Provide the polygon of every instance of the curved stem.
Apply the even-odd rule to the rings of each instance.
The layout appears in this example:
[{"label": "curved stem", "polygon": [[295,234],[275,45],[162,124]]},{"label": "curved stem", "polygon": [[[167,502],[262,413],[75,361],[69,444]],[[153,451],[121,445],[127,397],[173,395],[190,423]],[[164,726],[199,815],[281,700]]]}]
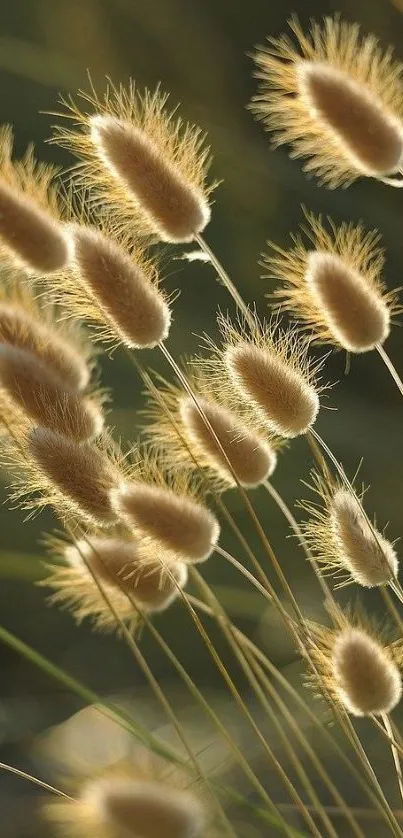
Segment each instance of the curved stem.
[{"label": "curved stem", "polygon": [[403,383],[395,367],[388,354],[384,348],[382,344],[377,344],[376,349],[378,353],[391,375],[401,395],[403,395]]},{"label": "curved stem", "polygon": [[22,779],[24,779],[33,784],[34,784],[51,793],[69,800],[73,802],[74,798],[57,788],[49,784],[30,774],[0,761],[0,769],[4,770],[17,776]]},{"label": "curved stem", "polygon": [[243,299],[241,295],[233,283],[228,274],[205,240],[200,234],[196,234],[194,238],[204,253],[208,256],[211,263],[215,269],[223,285],[231,296],[251,329],[253,329],[255,324],[254,318]]},{"label": "curved stem", "polygon": [[380,177],[376,179],[387,185],[397,188],[403,188],[403,178],[394,178],[384,177]]},{"label": "curved stem", "polygon": [[388,714],[383,712],[382,717],[382,721],[389,738],[392,755],[395,766],[396,772],[399,788],[400,794],[403,801],[403,781],[402,770],[398,751],[395,745],[394,740],[393,731]]}]

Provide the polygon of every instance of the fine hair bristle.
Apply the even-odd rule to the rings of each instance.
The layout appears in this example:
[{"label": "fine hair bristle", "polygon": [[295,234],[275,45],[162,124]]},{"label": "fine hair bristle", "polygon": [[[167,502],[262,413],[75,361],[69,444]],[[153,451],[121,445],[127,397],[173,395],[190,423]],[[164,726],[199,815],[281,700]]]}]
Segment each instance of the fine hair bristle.
[{"label": "fine hair bristle", "polygon": [[340,563],[350,572],[351,576],[357,583],[367,587],[371,587],[386,584],[396,578],[398,570],[398,563],[394,547],[385,537],[369,524],[357,498],[347,489],[339,488],[334,493],[329,503],[330,519],[336,551],[340,558]]},{"label": "fine hair bristle", "polygon": [[306,326],[312,334],[313,339],[321,343],[330,343],[349,352],[359,353],[368,351],[383,343],[389,334],[391,321],[401,311],[396,290],[388,291],[383,280],[384,253],[380,245],[380,236],[376,230],[365,230],[361,224],[343,223],[338,227],[329,217],[327,225],[322,222],[322,218],[304,209],[305,223],[301,225],[301,233],[291,235],[293,246],[286,250],[270,242],[271,251],[265,255],[262,264],[267,269],[266,278],[280,280],[281,284],[268,297],[278,310],[288,309],[299,323]]},{"label": "fine hair bristle", "polygon": [[130,836],[142,838],[194,838],[199,838],[205,826],[205,817],[204,810],[198,798],[190,791],[167,786],[158,781],[134,780],[112,777],[90,783],[83,789],[82,798],[87,806],[94,809],[99,819],[100,824],[109,826]]},{"label": "fine hair bristle", "polygon": [[85,561],[97,577],[108,586],[126,594],[146,612],[152,613],[164,610],[171,604],[178,594],[178,588],[183,588],[187,580],[187,569],[185,563],[175,560],[168,552],[160,556],[161,550],[158,545],[147,539],[139,540],[97,536],[91,536],[65,548],[64,555],[66,562],[88,576]]},{"label": "fine hair bristle", "polygon": [[163,293],[159,290],[151,263],[132,256],[110,238],[93,228],[85,226],[71,225],[69,229],[72,239],[75,270],[78,276],[73,278],[73,282],[83,284],[85,289],[94,299],[94,305],[99,307],[110,330],[129,348],[152,348],[168,336],[171,318],[170,309]]},{"label": "fine hair bristle", "polygon": [[79,442],[98,436],[102,430],[104,422],[102,412],[96,401],[85,398],[63,383],[53,370],[42,363],[33,353],[2,343],[0,347],[0,387],[15,407],[35,423],[67,435]]},{"label": "fine hair bristle", "polygon": [[381,296],[377,294],[360,274],[352,269],[339,257],[333,254],[312,252],[308,254],[306,282],[310,292],[316,299],[316,303],[322,310],[322,316],[327,321],[329,330],[341,346],[348,351],[359,353],[374,349],[379,344],[384,343],[390,332],[390,317],[388,308]]},{"label": "fine hair bristle", "polygon": [[215,402],[198,397],[198,404],[217,438],[217,442],[196,405],[190,397],[183,396],[179,403],[179,411],[190,445],[194,450],[211,469],[216,471],[231,484],[235,481],[224,455],[226,455],[239,483],[248,488],[257,486],[270,477],[276,466],[276,454],[271,446],[255,433],[247,428],[232,412]]},{"label": "fine hair bristle", "polygon": [[365,631],[359,628],[349,627],[339,633],[335,640],[332,655],[332,665],[336,688],[341,701],[349,712],[356,716],[378,715],[390,712],[399,703],[402,692],[402,685],[400,673],[388,651]]},{"label": "fine hair bristle", "polygon": [[74,441],[47,428],[36,427],[28,435],[26,446],[28,454],[32,457],[34,465],[44,480],[44,488],[58,510],[60,502],[62,510],[66,509],[72,513],[101,526],[108,526],[116,522],[117,516],[111,502],[110,494],[120,478],[119,473],[114,464],[102,450],[89,443],[78,444]]},{"label": "fine hair bristle", "polygon": [[251,108],[273,133],[275,142],[293,144],[292,156],[309,158],[304,168],[315,173],[330,187],[347,184],[360,175],[383,178],[400,170],[403,148],[403,87],[402,66],[394,60],[392,50],[382,52],[375,37],[362,35],[358,25],[344,22],[337,16],[325,18],[323,24],[313,23],[310,33],[305,34],[297,20],[292,18],[290,27],[298,42],[294,45],[286,35],[269,39],[269,45],[258,50],[255,57],[261,86]]},{"label": "fine hair bristle", "polygon": [[203,503],[186,496],[175,493],[172,489],[149,485],[141,481],[125,482],[112,492],[113,505],[118,514],[138,530],[156,538],[169,549],[176,552],[188,561],[197,562],[207,559],[214,549],[219,537],[220,529],[217,519]]},{"label": "fine hair bristle", "polygon": [[59,375],[66,385],[78,391],[84,390],[90,379],[90,369],[88,363],[88,352],[80,351],[81,347],[79,341],[68,340],[61,330],[55,327],[40,307],[34,308],[32,299],[26,304],[24,297],[14,300],[10,297],[0,300],[0,341],[30,352]]},{"label": "fine hair bristle", "polygon": [[97,115],[91,119],[91,137],[101,159],[115,177],[121,181],[146,216],[150,225],[161,240],[174,243],[191,241],[194,236],[202,231],[210,219],[210,209],[202,193],[196,190],[164,156],[163,149],[156,146],[151,138],[142,130],[131,124],[115,118]]},{"label": "fine hair bristle", "polygon": [[224,356],[228,371],[236,387],[241,391],[245,398],[251,400],[262,415],[270,429],[281,436],[291,438],[306,433],[316,419],[319,408],[319,400],[317,392],[300,371],[294,368],[276,352],[246,342],[237,346],[227,347]]}]

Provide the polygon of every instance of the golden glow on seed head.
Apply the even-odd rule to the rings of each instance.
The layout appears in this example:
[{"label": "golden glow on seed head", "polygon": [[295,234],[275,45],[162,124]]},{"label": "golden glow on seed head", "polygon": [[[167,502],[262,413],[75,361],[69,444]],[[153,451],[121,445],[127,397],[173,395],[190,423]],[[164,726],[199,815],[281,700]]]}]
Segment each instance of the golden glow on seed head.
[{"label": "golden glow on seed head", "polygon": [[73,151],[82,160],[77,176],[80,182],[91,188],[107,207],[112,210],[118,228],[170,242],[183,242],[192,240],[195,235],[203,230],[210,218],[209,196],[216,184],[208,185],[209,151],[200,129],[185,123],[166,107],[168,98],[159,91],[140,93],[132,81],[127,88],[110,85],[104,96],[81,94],[91,107],[88,113],[82,112],[72,101],[64,102],[67,108],[66,116],[74,119],[79,129],[67,129],[61,126],[56,129],[56,141]]},{"label": "golden glow on seed head", "polygon": [[157,539],[169,549],[174,551],[190,562],[205,561],[213,551],[219,537],[220,531],[217,519],[203,503],[184,494],[177,494],[173,489],[156,485],[148,485],[141,481],[124,482],[111,494],[114,508],[120,517],[137,530]]},{"label": "golden glow on seed head", "polygon": [[291,20],[290,27],[295,37],[295,45],[286,35],[269,39],[268,46],[257,50],[255,57],[260,88],[251,108],[273,134],[275,144],[286,143],[292,145],[292,156],[307,158],[305,169],[317,175],[330,188],[349,183],[359,176],[381,177],[398,173],[402,163],[403,141],[403,65],[395,60],[391,50],[382,51],[375,36],[362,34],[358,25],[344,22],[337,16],[324,18],[323,24],[313,23],[310,34],[305,34],[295,17]]},{"label": "golden glow on seed head", "polygon": [[36,162],[33,156],[32,148],[29,148],[24,158],[18,161],[12,161],[13,138],[11,129],[6,125],[0,131],[0,245],[3,251],[3,258],[20,267],[37,274],[51,273],[64,267],[69,259],[68,241],[62,228],[55,187],[52,182],[56,172],[53,167]]},{"label": "golden glow on seed head", "polygon": [[400,702],[402,691],[402,685],[400,673],[387,650],[362,629],[350,627],[339,633],[335,640],[332,655],[332,665],[335,684],[340,700],[349,712],[356,716],[379,715],[383,713],[389,713]]},{"label": "golden glow on seed head", "polygon": [[306,324],[317,341],[330,343],[349,352],[360,353],[368,351],[383,343],[389,335],[391,318],[400,312],[396,291],[388,292],[382,278],[384,255],[379,245],[378,231],[367,231],[361,226],[343,222],[338,228],[330,219],[326,228],[321,218],[305,211],[306,224],[301,227],[301,234],[293,236],[293,246],[287,251],[271,243],[271,251],[264,257],[263,264],[267,271],[266,278],[281,280],[281,284],[269,297],[275,300],[277,308],[288,309],[299,323]]}]

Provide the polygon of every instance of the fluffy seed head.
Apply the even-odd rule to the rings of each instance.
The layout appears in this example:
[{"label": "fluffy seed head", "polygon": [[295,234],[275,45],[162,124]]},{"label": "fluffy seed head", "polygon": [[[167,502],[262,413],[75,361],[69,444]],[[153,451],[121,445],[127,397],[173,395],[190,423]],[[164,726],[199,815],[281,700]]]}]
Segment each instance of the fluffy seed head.
[{"label": "fluffy seed head", "polygon": [[0,299],[0,342],[28,351],[34,355],[57,374],[67,386],[77,391],[85,389],[90,379],[90,369],[88,365],[89,353],[88,348],[83,343],[77,330],[63,328],[54,322],[48,308],[42,308],[29,291],[24,288],[18,291],[15,287],[12,292]]},{"label": "fluffy seed head", "polygon": [[121,478],[118,468],[103,450],[85,442],[79,445],[72,440],[47,428],[37,427],[29,433],[26,445],[28,455],[32,460],[31,466],[33,486],[37,486],[44,496],[44,503],[48,502],[55,506],[58,511],[74,514],[99,526],[108,526],[115,523],[117,517],[110,499],[110,492]]},{"label": "fluffy seed head", "polygon": [[319,475],[314,475],[314,488],[321,498],[322,505],[307,503],[302,504],[310,513],[312,517],[304,526],[304,535],[323,573],[334,575],[340,587],[353,581],[365,587],[373,587],[387,584],[397,578],[398,568],[398,561],[393,544],[368,521],[362,506],[363,493],[359,496],[342,486],[328,485]]},{"label": "fluffy seed head", "polygon": [[330,221],[330,231],[323,226],[321,218],[306,212],[307,225],[301,228],[310,243],[307,247],[302,236],[293,236],[294,247],[286,251],[271,243],[271,253],[264,257],[263,265],[270,270],[266,277],[279,279],[282,285],[269,296],[278,301],[277,308],[287,308],[300,321],[306,323],[317,341],[330,343],[349,352],[358,353],[370,350],[383,343],[389,334],[391,317],[400,312],[396,291],[388,292],[381,278],[384,256],[379,246],[379,236],[377,231],[366,232],[361,225],[345,224],[337,227]]},{"label": "fluffy seed head", "polygon": [[250,431],[228,410],[213,402],[209,402],[204,399],[199,400],[199,404],[217,438],[218,443],[205,423],[193,401],[188,397],[182,397],[179,407],[183,425],[186,429],[189,440],[196,453],[200,452],[204,461],[226,479],[233,483],[233,477],[221,450],[223,450],[235,473],[239,483],[248,488],[256,486],[263,482],[273,473],[276,463],[276,455],[273,449],[255,433]]},{"label": "fluffy seed head", "polygon": [[0,344],[0,387],[17,411],[22,413],[27,419],[64,434],[80,442],[97,436],[101,433],[104,422],[102,413],[98,404],[93,400],[85,398],[63,384],[62,380],[49,368],[42,363],[32,353],[4,344]]},{"label": "fluffy seed head", "polygon": [[233,378],[234,384],[245,397],[251,400],[267,422],[269,428],[274,432],[286,438],[292,438],[305,433],[315,421],[319,408],[319,399],[316,391],[300,371],[289,364],[272,348],[265,349],[246,342],[242,345],[226,348],[225,359],[229,375]]},{"label": "fluffy seed head", "polygon": [[183,122],[166,109],[167,97],[158,92],[139,95],[132,81],[128,89],[110,87],[103,98],[84,95],[92,109],[92,113],[83,113],[71,102],[67,102],[68,113],[83,130],[57,129],[56,140],[64,146],[74,151],[82,161],[80,179],[93,189],[113,211],[118,225],[169,242],[189,241],[206,226],[210,217],[208,197],[214,186],[207,186],[205,181],[209,165],[209,151],[200,130]]},{"label": "fluffy seed head", "polygon": [[202,561],[208,558],[218,540],[220,529],[217,520],[204,504],[188,496],[177,494],[172,489],[149,485],[139,480],[121,484],[112,494],[113,506],[118,514],[138,530],[157,539],[169,549],[175,551],[186,560],[196,562]]},{"label": "fluffy seed head", "polygon": [[332,654],[332,665],[335,682],[340,700],[351,714],[356,716],[377,715],[390,712],[399,703],[402,692],[402,685],[400,673],[387,650],[383,647],[362,629],[349,627],[338,635],[335,641]]},{"label": "fluffy seed head", "polygon": [[201,838],[205,833],[207,818],[205,806],[195,793],[182,786],[177,787],[163,779],[154,779],[143,772],[144,776],[116,770],[85,781],[77,798],[69,801],[59,799],[51,801],[46,808],[47,817],[58,827],[62,835],[68,835],[72,838],[85,838],[89,835],[96,835],[100,838]]},{"label": "fluffy seed head", "polygon": [[359,25],[341,22],[338,16],[325,19],[323,25],[314,23],[310,35],[306,36],[295,18],[289,23],[297,41],[296,48],[287,36],[269,40],[267,48],[259,49],[255,58],[262,86],[251,107],[274,134],[275,143],[292,143],[294,156],[309,158],[305,168],[315,173],[330,187],[350,182],[360,175],[378,177],[396,173],[400,168],[403,149],[403,65],[393,59],[392,50],[382,52],[375,37],[361,35]]},{"label": "fluffy seed head", "polygon": [[[72,237],[75,269],[64,293],[70,294],[70,299],[88,307],[88,299],[96,314],[91,318],[103,325],[114,339],[118,339],[130,348],[149,348],[153,347],[168,336],[171,318],[169,306],[164,295],[159,289],[154,266],[139,252],[137,256],[125,251],[119,244],[99,231],[86,226],[72,225],[70,229]],[[80,294],[80,289],[84,294],[84,299]]]},{"label": "fluffy seed head", "polygon": [[178,585],[181,589],[186,584],[187,570],[184,563],[176,561],[167,553],[161,559],[161,549],[148,538],[141,541],[91,536],[88,540],[82,540],[66,549],[65,557],[70,565],[76,568],[83,568],[83,558],[89,565],[97,577],[108,585],[129,594],[144,610],[151,612],[164,610],[176,598]]},{"label": "fluffy seed head", "polygon": [[197,798],[187,791],[170,789],[160,783],[149,781],[104,780],[104,782],[95,782],[84,791],[86,803],[97,810],[101,820],[126,832],[128,836],[147,838],[199,838],[205,822],[203,810]]},{"label": "fluffy seed head", "polygon": [[49,273],[60,269],[67,264],[69,257],[68,243],[62,228],[58,211],[55,190],[51,183],[56,171],[51,167],[36,163],[30,148],[23,160],[13,163],[11,159],[13,140],[11,131],[7,126],[0,131],[0,239],[6,255],[19,265],[35,273]]}]

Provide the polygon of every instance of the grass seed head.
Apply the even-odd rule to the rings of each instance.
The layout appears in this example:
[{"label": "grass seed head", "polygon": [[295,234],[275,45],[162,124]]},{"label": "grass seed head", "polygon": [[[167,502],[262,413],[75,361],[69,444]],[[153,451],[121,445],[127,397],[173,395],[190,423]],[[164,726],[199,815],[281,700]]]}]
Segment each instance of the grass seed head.
[{"label": "grass seed head", "polygon": [[75,391],[66,386],[58,376],[32,353],[6,344],[0,344],[0,388],[17,411],[31,421],[64,434],[79,442],[98,436],[102,431],[104,422],[102,411],[96,401],[83,397]]},{"label": "grass seed head", "polygon": [[[104,322],[112,335],[129,348],[151,348],[168,337],[171,317],[170,309],[163,293],[159,290],[155,269],[151,262],[139,253],[137,259],[110,237],[95,229],[87,226],[71,225],[70,229],[73,245],[74,275],[69,284],[80,284],[89,300],[89,309],[93,304],[96,319]],[[72,288],[73,296],[77,299],[80,293],[80,287]]]},{"label": "grass seed head", "polygon": [[0,240],[4,249],[4,255],[18,266],[23,267],[30,272],[44,274],[59,270],[66,265],[69,259],[69,245],[61,224],[55,188],[52,183],[56,170],[49,166],[35,162],[31,147],[22,160],[15,162],[11,160],[13,141],[11,129],[7,126],[0,131]]},{"label": "grass seed head", "polygon": [[206,226],[210,218],[209,195],[215,185],[208,186],[206,180],[209,164],[209,150],[199,129],[184,122],[166,108],[168,98],[157,89],[154,93],[145,92],[142,96],[131,81],[129,88],[109,86],[104,96],[82,94],[90,106],[90,113],[84,113],[71,101],[67,102],[68,115],[79,126],[79,130],[60,127],[56,129],[56,141],[76,153],[82,162],[78,175],[79,180],[91,188],[113,212],[119,227],[169,242],[189,241]]},{"label": "grass seed head", "polygon": [[377,231],[365,231],[362,226],[344,223],[338,227],[329,220],[329,231],[322,223],[321,217],[305,212],[307,223],[301,228],[308,241],[307,245],[302,235],[293,236],[294,247],[285,250],[271,243],[271,252],[264,257],[263,265],[269,271],[265,277],[279,279],[282,283],[269,297],[275,300],[277,309],[287,308],[298,321],[306,324],[318,342],[328,342],[349,352],[360,353],[368,351],[383,343],[389,335],[391,318],[400,311],[396,291],[388,292],[381,276],[384,259]]},{"label": "grass seed head", "polygon": [[340,700],[349,712],[356,716],[379,715],[383,713],[388,713],[399,703],[402,692],[402,685],[400,672],[387,650],[362,629],[350,627],[340,633],[335,640],[332,655],[332,662],[333,674]]},{"label": "grass seed head", "polygon": [[32,473],[32,486],[42,492],[45,502],[49,502],[60,512],[77,516],[98,526],[109,526],[116,522],[117,516],[111,502],[110,494],[121,478],[118,468],[102,449],[86,442],[79,445],[74,441],[47,428],[36,427],[29,433],[26,444],[27,453],[31,460],[28,467]]},{"label": "grass seed head", "polygon": [[184,494],[177,494],[173,489],[156,485],[148,485],[140,480],[122,483],[112,494],[114,507],[117,513],[138,531],[156,538],[169,549],[174,551],[190,562],[198,562],[207,559],[214,549],[219,537],[220,528],[217,519],[204,504]]},{"label": "grass seed head", "polygon": [[391,48],[383,53],[375,36],[363,36],[358,25],[344,22],[337,16],[325,18],[323,24],[313,23],[310,35],[306,35],[295,18],[291,20],[290,27],[297,41],[296,45],[285,35],[277,39],[269,39],[268,46],[258,50],[255,59],[261,84],[252,106],[255,113],[273,133],[275,144],[287,143],[293,146],[293,156],[308,158],[305,169],[313,172],[330,187],[349,183],[359,176],[381,177],[398,172],[402,163],[403,141],[403,65],[394,60]]}]

